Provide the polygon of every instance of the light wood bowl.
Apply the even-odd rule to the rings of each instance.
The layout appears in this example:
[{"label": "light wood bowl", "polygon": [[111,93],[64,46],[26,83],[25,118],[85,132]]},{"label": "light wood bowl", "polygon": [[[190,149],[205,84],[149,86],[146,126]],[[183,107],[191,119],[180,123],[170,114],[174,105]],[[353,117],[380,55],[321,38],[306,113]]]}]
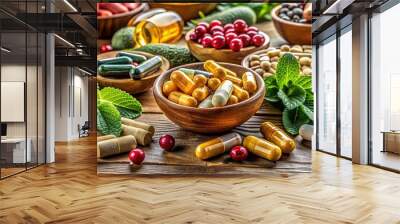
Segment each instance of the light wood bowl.
[{"label": "light wood bowl", "polygon": [[288,21],[281,19],[278,15],[279,9],[282,7],[279,5],[272,10],[271,14],[273,23],[276,29],[281,36],[287,41],[291,44],[301,44],[310,45],[312,41],[312,31],[311,33],[312,24],[307,24],[299,23]]},{"label": "light wood bowl", "polygon": [[[160,56],[163,61],[161,67],[156,71],[152,74],[142,79],[138,80],[133,80],[129,78],[122,78],[120,79],[116,78],[104,77],[98,74],[97,75],[97,81],[100,86],[105,87],[109,86],[110,87],[115,87],[125,91],[132,94],[136,94],[140,93],[145,92],[151,88],[156,78],[169,69],[170,65],[169,61],[163,57]],[[111,52],[104,53],[97,56],[97,60],[108,58],[115,57],[119,51],[113,51]],[[125,52],[129,52],[142,55],[148,58],[155,56],[148,53],[136,51],[130,51],[124,50]]]},{"label": "light wood bowl", "polygon": [[148,9],[148,5],[144,3],[141,4],[135,9],[131,11],[125,13],[115,14],[110,16],[98,17],[97,18],[97,28],[99,37],[104,39],[107,38],[111,38],[115,32],[124,27],[128,24],[129,20],[136,16],[141,12],[147,9]]},{"label": "light wood bowl", "polygon": [[240,64],[245,56],[252,53],[268,47],[270,43],[270,39],[268,35],[262,32],[261,33],[265,36],[265,41],[263,45],[259,47],[251,46],[242,49],[238,52],[234,52],[229,49],[223,49],[205,48],[200,44],[189,39],[190,33],[195,32],[192,30],[187,33],[185,37],[187,45],[191,52],[193,56],[197,58],[200,61],[213,60],[219,62],[223,62],[235,64]]},{"label": "light wood bowl", "polygon": [[183,128],[197,133],[212,134],[226,132],[245,122],[253,116],[259,109],[263,103],[265,92],[265,86],[262,78],[249,69],[239,65],[224,63],[219,63],[223,66],[241,75],[245,72],[250,72],[254,74],[256,78],[258,89],[255,94],[248,99],[239,103],[222,107],[214,108],[196,108],[179,105],[167,99],[168,98],[162,94],[162,87],[163,83],[169,80],[171,72],[183,67],[193,69],[199,69],[203,70],[203,63],[200,62],[181,66],[169,70],[158,77],[154,84],[153,93],[157,104],[167,117],[174,123]]},{"label": "light wood bowl", "polygon": [[169,11],[173,11],[177,13],[181,16],[184,21],[188,21],[199,17],[199,13],[200,11],[206,14],[210,12],[216,8],[217,4],[218,3],[149,3],[150,7],[153,8],[163,8]]}]

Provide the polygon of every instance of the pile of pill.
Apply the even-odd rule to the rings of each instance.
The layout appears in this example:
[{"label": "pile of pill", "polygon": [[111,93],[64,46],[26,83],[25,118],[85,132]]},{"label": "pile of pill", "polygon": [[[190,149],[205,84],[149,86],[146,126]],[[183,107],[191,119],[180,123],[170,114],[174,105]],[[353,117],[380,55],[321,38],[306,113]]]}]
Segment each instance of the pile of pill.
[{"label": "pile of pill", "polygon": [[291,138],[281,129],[270,122],[263,122],[260,127],[260,131],[264,138],[257,137],[252,135],[246,136],[242,141],[242,137],[236,133],[230,133],[207,141],[197,146],[195,152],[196,157],[202,160],[205,160],[223,154],[234,147],[240,145],[242,145],[251,153],[262,158],[272,161],[278,161],[281,157],[282,153],[290,154],[295,149],[296,145],[295,141]]},{"label": "pile of pill", "polygon": [[253,70],[258,74],[264,77],[267,77],[275,74],[276,72],[278,62],[281,56],[286,53],[290,53],[294,55],[299,62],[300,66],[300,70],[302,75],[309,76],[312,74],[312,66],[311,68],[312,60],[312,45],[295,45],[291,46],[287,45],[282,45],[279,49],[271,47],[259,54],[254,54],[250,56],[249,67]]},{"label": "pile of pill", "polygon": [[153,73],[159,69],[162,65],[162,61],[161,57],[157,56],[152,57],[148,59],[148,58],[142,55],[126,52],[118,52],[116,57],[109,58],[98,60],[98,73],[103,76],[107,76],[123,78],[128,75],[132,79],[141,79]]},{"label": "pile of pill", "polygon": [[247,99],[253,95],[257,90],[257,83],[254,74],[250,72],[246,72],[240,76],[231,70],[226,68],[211,60],[209,60],[204,63],[204,70],[181,68],[172,72],[169,80],[164,83],[162,87],[163,94],[171,101],[178,104],[190,107],[206,108],[221,107],[238,103]]}]

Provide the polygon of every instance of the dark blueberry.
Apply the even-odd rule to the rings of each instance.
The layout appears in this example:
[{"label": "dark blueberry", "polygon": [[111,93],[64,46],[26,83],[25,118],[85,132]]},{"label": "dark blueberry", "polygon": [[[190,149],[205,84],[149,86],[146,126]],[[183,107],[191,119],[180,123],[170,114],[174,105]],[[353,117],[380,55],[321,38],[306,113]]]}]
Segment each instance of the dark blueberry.
[{"label": "dark blueberry", "polygon": [[287,8],[281,8],[279,12],[281,13],[285,13],[285,14],[290,10]]},{"label": "dark blueberry", "polygon": [[295,15],[291,18],[294,20],[300,20],[300,17],[297,15]]},{"label": "dark blueberry", "polygon": [[287,17],[287,15],[283,13],[280,13],[282,14],[279,14],[279,17],[283,18],[281,17]]},{"label": "dark blueberry", "polygon": [[299,22],[301,23],[305,23],[308,22],[304,19],[300,19]]},{"label": "dark blueberry", "polygon": [[281,8],[288,8],[290,4],[288,3],[282,3],[281,6]]},{"label": "dark blueberry", "polygon": [[280,17],[283,19],[288,21],[292,20],[287,16],[283,16],[285,17]]},{"label": "dark blueberry", "polygon": [[297,7],[297,4],[289,4],[288,9],[292,10],[293,9]]},{"label": "dark blueberry", "polygon": [[287,14],[288,17],[291,18],[293,17],[293,12],[292,11],[288,11]]},{"label": "dark blueberry", "polygon": [[299,16],[303,14],[303,10],[299,8],[294,8],[292,11],[294,15],[298,15]]}]

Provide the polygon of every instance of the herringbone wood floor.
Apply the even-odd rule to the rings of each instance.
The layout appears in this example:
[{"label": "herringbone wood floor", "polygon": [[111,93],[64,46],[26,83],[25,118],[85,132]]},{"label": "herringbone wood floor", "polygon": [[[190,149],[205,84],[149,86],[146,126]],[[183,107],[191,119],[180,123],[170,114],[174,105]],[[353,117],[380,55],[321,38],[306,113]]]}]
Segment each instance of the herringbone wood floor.
[{"label": "herringbone wood floor", "polygon": [[233,223],[400,223],[400,175],[381,170],[373,167],[353,165],[348,161],[317,152],[313,153],[313,174],[303,174],[257,177],[232,177],[226,178],[214,177],[150,178],[96,177],[96,151],[94,139],[86,140],[65,145],[61,144],[57,145],[57,163],[43,166],[19,175],[0,181],[0,223],[158,223],[216,223],[220,224]]}]

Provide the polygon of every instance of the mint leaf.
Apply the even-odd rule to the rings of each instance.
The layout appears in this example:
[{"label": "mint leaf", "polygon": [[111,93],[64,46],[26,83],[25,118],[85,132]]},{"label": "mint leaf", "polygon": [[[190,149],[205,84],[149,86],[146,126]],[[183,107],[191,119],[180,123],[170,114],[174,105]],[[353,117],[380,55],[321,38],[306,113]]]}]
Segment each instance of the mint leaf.
[{"label": "mint leaf", "polygon": [[280,100],[277,94],[279,90],[278,86],[277,85],[275,76],[269,76],[264,79],[264,82],[266,87],[265,100],[269,101],[270,102],[276,102],[280,101]]},{"label": "mint leaf", "polygon": [[286,109],[283,111],[282,118],[283,125],[286,131],[292,135],[297,135],[301,126],[310,122],[310,120],[304,112],[304,111],[300,109],[300,107],[293,110],[290,110]]},{"label": "mint leaf", "polygon": [[306,115],[309,120],[313,121],[314,119],[313,115],[313,111],[311,109],[304,105],[300,105],[299,108],[300,111],[301,109],[302,113],[304,113]]},{"label": "mint leaf", "polygon": [[285,84],[286,86],[290,79],[291,80],[293,81],[298,79],[299,76],[300,78],[300,67],[298,62],[294,55],[293,55],[289,53],[285,53],[279,60],[277,67],[276,74],[277,86],[278,84],[279,89],[282,89]]},{"label": "mint leaf", "polygon": [[301,76],[295,81],[295,85],[296,84],[306,90],[306,89],[310,89],[311,91],[312,87],[312,77],[310,76]]},{"label": "mint leaf", "polygon": [[121,117],[119,112],[116,108],[111,102],[102,100],[100,98],[98,106],[97,107],[97,129],[101,134],[105,135],[112,134],[116,136],[120,136],[121,130]]},{"label": "mint leaf", "polygon": [[288,110],[292,110],[303,104],[306,98],[306,92],[302,87],[295,85],[291,85],[288,87],[286,86],[278,91],[277,95],[281,100],[283,104]]},{"label": "mint leaf", "polygon": [[122,116],[129,118],[133,118],[134,117],[136,118],[140,116],[142,112],[142,107],[139,101],[126,92],[119,89],[114,88],[110,87],[107,87],[100,90],[100,98],[107,101],[111,102],[118,109]]}]

